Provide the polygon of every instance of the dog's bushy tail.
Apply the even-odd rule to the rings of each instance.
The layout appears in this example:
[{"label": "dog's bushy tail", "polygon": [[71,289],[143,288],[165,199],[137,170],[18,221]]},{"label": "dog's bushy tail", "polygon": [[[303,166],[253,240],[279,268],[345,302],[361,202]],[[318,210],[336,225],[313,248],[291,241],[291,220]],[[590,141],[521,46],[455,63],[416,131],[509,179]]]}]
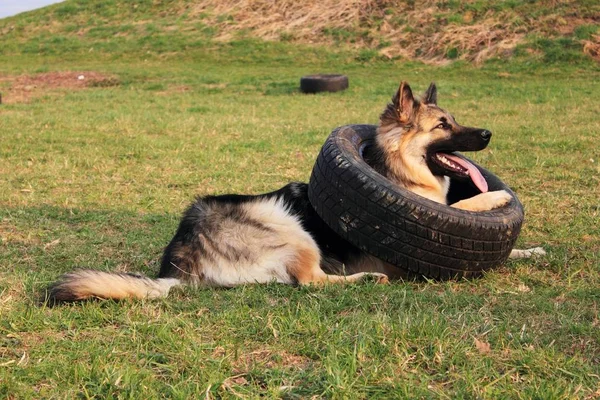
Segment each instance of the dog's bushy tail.
[{"label": "dog's bushy tail", "polygon": [[78,301],[95,298],[119,300],[129,298],[155,298],[167,296],[171,287],[180,284],[180,280],[173,278],[163,278],[153,279],[139,275],[124,273],[115,273],[84,269],[79,269],[63,275],[47,289],[46,298],[49,304]]}]

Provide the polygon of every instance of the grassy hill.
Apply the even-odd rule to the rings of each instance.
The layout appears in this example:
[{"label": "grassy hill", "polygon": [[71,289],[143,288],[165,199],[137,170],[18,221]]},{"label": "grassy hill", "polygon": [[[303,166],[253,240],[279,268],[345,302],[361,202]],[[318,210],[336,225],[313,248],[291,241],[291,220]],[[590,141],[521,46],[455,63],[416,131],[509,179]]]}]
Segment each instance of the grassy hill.
[{"label": "grassy hill", "polygon": [[543,1],[521,0],[493,1],[392,1],[348,0],[302,1],[285,0],[201,1],[169,0],[158,1],[86,0],[69,0],[44,9],[0,21],[0,54],[59,54],[99,52],[104,53],[154,52],[163,54],[209,47],[211,42],[230,42],[252,37],[273,41],[323,45],[357,49],[359,60],[400,58],[440,64],[459,59],[480,62],[490,58],[526,57],[548,62],[563,61],[574,62],[590,57],[599,60],[600,48],[600,5],[592,0]]},{"label": "grassy hill", "polygon": [[[0,379],[0,398],[172,399],[286,398],[380,399],[433,398],[595,399],[600,395],[600,207],[599,126],[600,76],[597,61],[585,53],[597,43],[597,5],[593,1],[400,2],[307,2],[310,18],[299,17],[300,2],[281,2],[267,8],[264,2],[221,2],[69,0],[47,8],[0,21]],[[462,124],[489,128],[495,134],[487,150],[468,155],[501,177],[518,195],[527,213],[518,246],[543,245],[549,255],[541,259],[510,261],[478,280],[442,282],[397,282],[382,287],[369,282],[341,287],[246,286],[227,290],[182,288],[159,300],[113,302],[99,301],[49,308],[37,301],[47,285],[63,273],[79,267],[156,275],[162,250],[176,230],[180,214],[195,196],[218,193],[260,193],[278,188],[291,181],[306,181],[323,142],[334,127],[351,123],[374,123],[402,79],[409,81],[417,94],[436,80],[440,101]],[[300,76],[316,72],[341,72],[350,76],[350,88],[344,92],[305,96],[298,91]],[[483,42],[465,38],[482,32]]]}]

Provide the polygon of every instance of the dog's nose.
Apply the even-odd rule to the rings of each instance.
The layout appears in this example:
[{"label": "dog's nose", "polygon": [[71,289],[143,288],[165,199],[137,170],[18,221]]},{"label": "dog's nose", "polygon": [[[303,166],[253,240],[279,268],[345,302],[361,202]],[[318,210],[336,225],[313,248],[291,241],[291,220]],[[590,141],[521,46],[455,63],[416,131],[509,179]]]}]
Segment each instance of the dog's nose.
[{"label": "dog's nose", "polygon": [[492,135],[492,133],[488,130],[482,130],[480,133],[481,136],[483,140],[488,141],[489,141]]}]

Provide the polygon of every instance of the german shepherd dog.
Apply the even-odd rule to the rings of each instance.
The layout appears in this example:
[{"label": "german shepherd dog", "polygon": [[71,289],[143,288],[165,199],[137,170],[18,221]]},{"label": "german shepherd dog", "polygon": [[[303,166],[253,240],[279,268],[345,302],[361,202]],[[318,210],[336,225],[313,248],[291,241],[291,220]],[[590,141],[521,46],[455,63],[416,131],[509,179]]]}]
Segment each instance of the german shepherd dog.
[{"label": "german shepherd dog", "polygon": [[[112,299],[161,297],[167,295],[171,287],[181,284],[210,287],[232,287],[245,284],[275,282],[298,285],[355,282],[369,275],[380,283],[402,276],[397,268],[363,252],[334,233],[314,211],[308,200],[306,183],[291,183],[276,191],[259,195],[225,195],[199,197],[185,212],[174,237],[165,249],[158,278],[152,279],[138,275],[81,269],[65,274],[48,289],[47,298],[51,303],[96,298]],[[396,184],[424,197],[445,204],[450,177],[470,179],[482,193],[450,206],[473,211],[490,210],[507,204],[512,198],[507,191],[488,192],[486,182],[476,167],[465,160],[449,154],[454,151],[477,151],[486,148],[492,135],[490,130],[460,126],[452,115],[437,106],[437,89],[433,82],[421,99],[415,99],[408,84],[403,81],[392,101],[382,113],[373,148],[366,160],[373,168]]]}]

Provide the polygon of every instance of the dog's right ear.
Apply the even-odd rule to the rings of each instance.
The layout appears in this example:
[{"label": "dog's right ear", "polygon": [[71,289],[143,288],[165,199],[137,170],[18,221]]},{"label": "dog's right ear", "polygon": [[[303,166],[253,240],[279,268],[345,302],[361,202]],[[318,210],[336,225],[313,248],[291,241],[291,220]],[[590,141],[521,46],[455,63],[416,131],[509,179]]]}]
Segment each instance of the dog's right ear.
[{"label": "dog's right ear", "polygon": [[414,109],[415,101],[413,96],[412,91],[408,83],[403,81],[400,86],[396,94],[393,99],[393,103],[398,115],[399,119],[401,123],[406,123],[412,120]]},{"label": "dog's right ear", "polygon": [[385,111],[381,116],[381,123],[385,125],[393,123],[407,124],[413,119],[415,103],[415,100],[410,87],[404,80],[400,85],[392,100],[392,103],[387,106]]}]

